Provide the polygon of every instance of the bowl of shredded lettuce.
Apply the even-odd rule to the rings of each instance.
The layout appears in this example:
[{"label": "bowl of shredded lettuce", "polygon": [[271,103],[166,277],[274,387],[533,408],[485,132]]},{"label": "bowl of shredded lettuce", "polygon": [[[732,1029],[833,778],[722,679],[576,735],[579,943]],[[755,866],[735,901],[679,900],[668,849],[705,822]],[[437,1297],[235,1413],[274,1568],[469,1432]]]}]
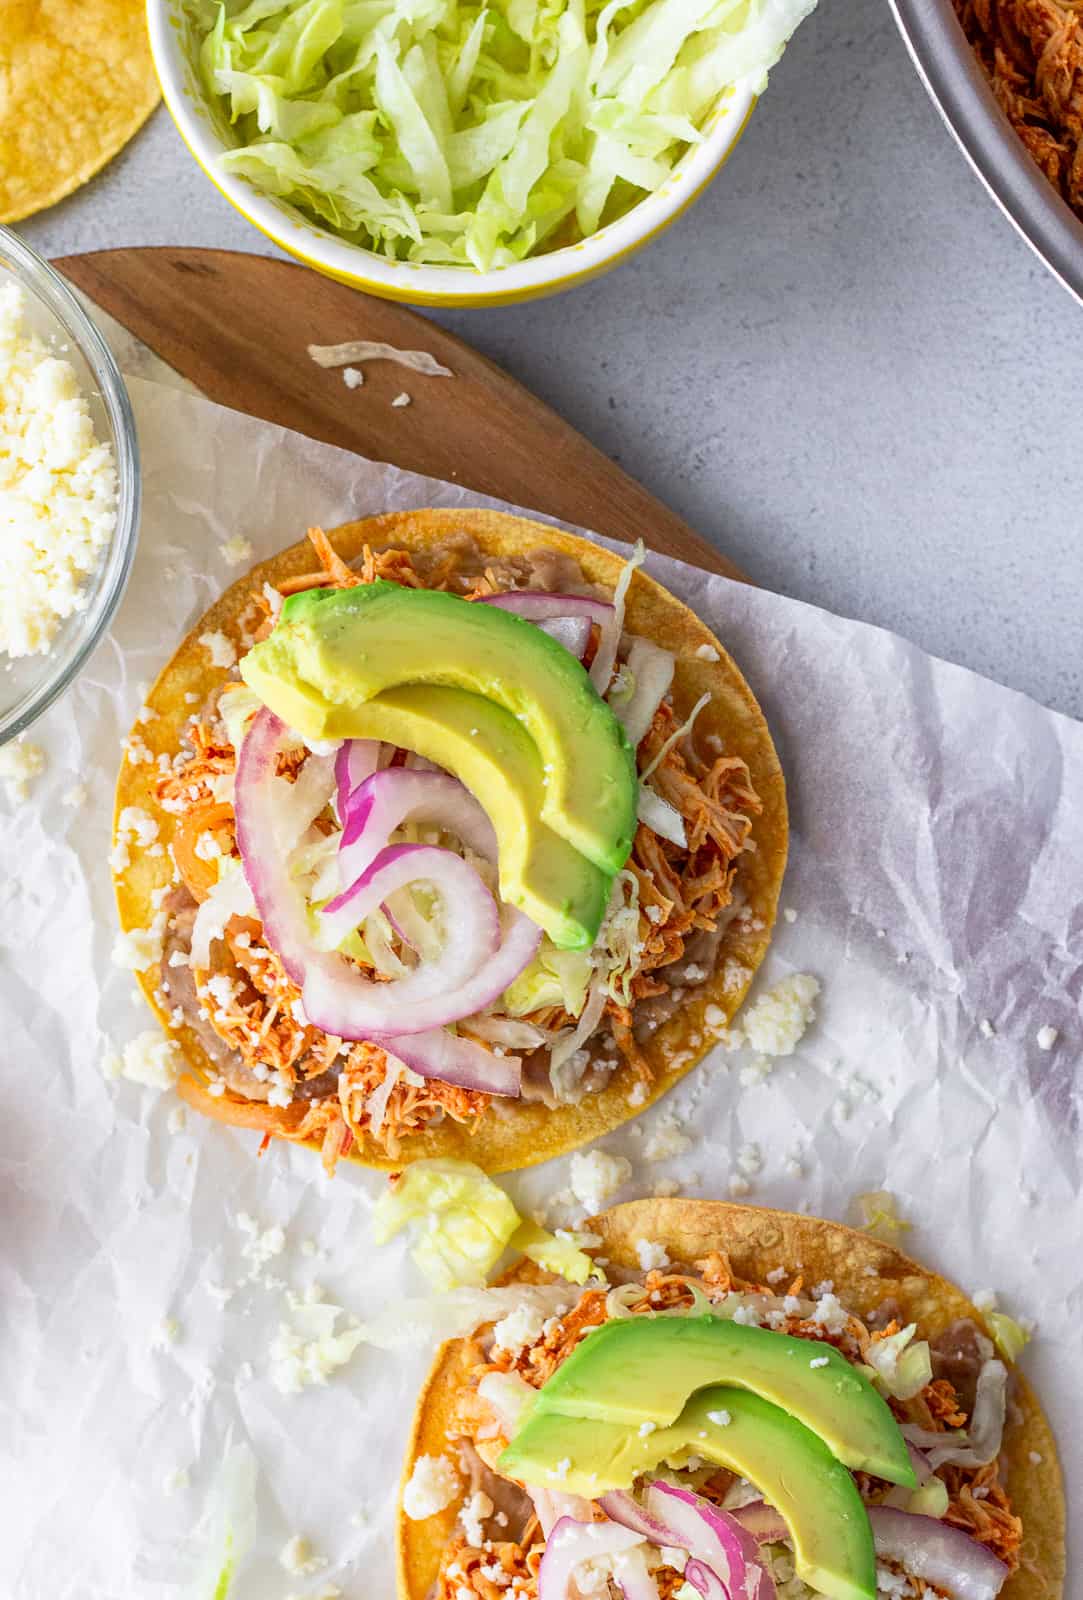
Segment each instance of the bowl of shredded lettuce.
[{"label": "bowl of shredded lettuce", "polygon": [[185,141],[214,183],[245,216],[280,246],[330,275],[385,297],[430,304],[493,304],[554,292],[611,267],[675,219],[716,174],[736,142],[786,43],[816,0],[148,0],[151,43],[167,104]]}]

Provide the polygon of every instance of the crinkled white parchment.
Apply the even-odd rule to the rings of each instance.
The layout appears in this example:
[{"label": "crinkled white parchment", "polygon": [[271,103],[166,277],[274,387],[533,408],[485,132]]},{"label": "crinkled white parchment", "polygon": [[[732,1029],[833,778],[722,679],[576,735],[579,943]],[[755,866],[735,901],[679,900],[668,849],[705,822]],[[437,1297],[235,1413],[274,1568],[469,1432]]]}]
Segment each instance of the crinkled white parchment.
[{"label": "crinkled white parchment", "polygon": [[[236,1588],[237,1600],[280,1600],[336,1582],[346,1600],[393,1600],[393,1499],[409,1415],[428,1357],[362,1350],[329,1387],[283,1396],[269,1383],[267,1347],[284,1309],[282,1287],[247,1283],[238,1212],[285,1227],[287,1246],[266,1271],[285,1285],[316,1283],[360,1317],[422,1287],[402,1245],[372,1250],[367,1219],[380,1179],[348,1167],[329,1183],[314,1156],[282,1146],[256,1160],[256,1137],[190,1119],[184,1132],[168,1131],[173,1096],[101,1078],[100,1058],[149,1024],[130,978],[109,964],[115,920],[106,854],[119,745],[152,678],[191,622],[234,576],[219,545],[239,533],[265,558],[318,521],[328,524],[390,508],[471,501],[466,491],[371,463],[177,391],[134,381],[147,496],[136,571],[114,627],[74,690],[33,731],[50,761],[29,802],[0,814],[0,1593],[15,1600],[162,1600],[180,1595],[197,1562],[199,1510],[228,1435],[249,1441],[260,1463],[259,1548]],[[761,986],[795,969],[823,980],[819,1020],[797,1053],[761,1084],[742,1086],[739,1059],[718,1053],[657,1111],[603,1142],[634,1162],[626,1198],[676,1177],[689,1195],[726,1196],[729,1180],[763,1153],[749,1199],[842,1217],[854,1192],[888,1186],[914,1224],[913,1251],[970,1289],[999,1288],[1007,1308],[1039,1321],[1027,1363],[1058,1426],[1067,1471],[1078,1484],[1083,1466],[1076,1416],[1080,1352],[1079,1068],[1083,971],[1083,727],[885,633],[657,558],[650,569],[701,613],[737,657],[766,708],[789,780],[794,840],[783,902],[798,918],[781,922]],[[647,1163],[643,1136],[675,1110],[694,1144],[678,1162]],[[298,1531],[330,1562],[317,1577],[288,1576],[276,1553]],[[523,1205],[536,1206],[569,1181],[566,1160],[511,1182]],[[1060,1031],[1054,1049],[1041,1051],[1035,1035],[1046,1024]],[[164,1318],[177,1322],[173,1344],[158,1336]]]}]

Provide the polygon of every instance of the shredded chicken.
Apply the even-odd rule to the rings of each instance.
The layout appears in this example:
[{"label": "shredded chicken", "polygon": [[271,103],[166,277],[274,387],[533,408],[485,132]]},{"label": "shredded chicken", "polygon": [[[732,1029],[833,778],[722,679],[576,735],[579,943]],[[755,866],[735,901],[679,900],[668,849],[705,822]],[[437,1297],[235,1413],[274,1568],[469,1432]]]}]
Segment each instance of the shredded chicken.
[{"label": "shredded chicken", "polygon": [[[507,1441],[490,1405],[476,1391],[487,1373],[512,1371],[536,1389],[545,1383],[591,1329],[608,1320],[606,1291],[588,1289],[565,1316],[551,1320],[534,1343],[517,1352],[485,1349],[484,1329],[469,1344],[470,1366],[453,1407],[448,1432],[450,1445],[466,1442],[493,1468]],[[979,1469],[940,1468],[950,1496],[946,1520],[988,1547],[1014,1572],[1019,1565],[1022,1529],[999,1478],[998,1462]],[[721,1252],[695,1263],[696,1278],[675,1270],[647,1272],[640,1297],[626,1307],[633,1315],[650,1314],[694,1303],[693,1283],[716,1304],[731,1293],[800,1296],[804,1280],[798,1275],[785,1290],[739,1279]],[[493,1600],[485,1570],[491,1554],[471,1547],[460,1534],[445,1548],[433,1600]],[[851,1362],[861,1363],[869,1345],[900,1330],[896,1320],[875,1331],[851,1313],[842,1332],[832,1333],[819,1323],[789,1314],[780,1330],[793,1336],[830,1343]],[[949,1380],[940,1377],[909,1402],[891,1402],[899,1418],[938,1430],[964,1427],[967,1417]],[[518,1545],[498,1546],[502,1571],[513,1583],[498,1592],[530,1598],[537,1595],[536,1575],[546,1543],[539,1527]],[[696,1492],[722,1506],[735,1475],[720,1468],[696,1483]],[[884,1498],[891,1486],[860,1472],[855,1477],[864,1499],[871,1505]],[[665,1565],[654,1572],[662,1600],[669,1600],[682,1587],[680,1574]],[[927,1581],[912,1579],[917,1595],[939,1600],[944,1592]]]},{"label": "shredded chicken", "polygon": [[953,0],[959,19],[1005,114],[1041,170],[1073,209],[1083,218],[1083,13],[1078,0]]},{"label": "shredded chicken", "polygon": [[[355,1140],[374,1138],[394,1160],[404,1139],[445,1116],[466,1124],[483,1115],[491,1097],[400,1071],[386,1099],[377,1093],[390,1071],[386,1052],[367,1042],[346,1046],[304,1022],[299,991],[263,940],[260,923],[234,918],[227,931],[227,954],[216,961],[214,972],[193,972],[202,1017],[257,1080],[302,1103],[301,1107],[243,1100],[244,1121],[271,1136],[318,1141],[329,1171]],[[686,738],[668,750],[650,780],[686,822],[687,848],[677,847],[639,825],[629,864],[639,895],[638,945],[629,979],[629,1006],[609,1002],[605,1021],[620,1052],[646,1082],[654,1073],[631,1032],[635,1004],[670,990],[658,971],[680,960],[692,935],[712,932],[731,901],[738,858],[748,843],[752,819],[762,810],[743,761],[728,756],[704,762]],[[172,853],[184,884],[197,901],[204,900],[218,879],[220,857],[238,856],[231,793],[237,757],[217,712],[216,694],[186,731],[186,746],[157,784],[157,799],[177,820]],[[352,587],[385,579],[407,587],[423,586],[409,553],[401,550],[375,551],[366,546],[355,569],[340,558],[323,529],[312,527],[308,535],[321,563],[320,571],[284,581],[278,589],[284,596],[318,586]],[[462,575],[463,550],[455,544],[425,572],[424,586],[467,591],[466,598],[478,598],[508,586],[494,567],[469,580]],[[641,767],[654,759],[677,725],[673,708],[664,701],[639,747]],[[227,1092],[204,1097],[208,1113],[225,1121],[238,1121],[236,1085],[224,1074]],[[254,637],[268,633],[272,622],[270,598],[262,592],[253,595]],[[529,1018],[547,1029],[574,1027],[576,1019],[557,1006]],[[279,754],[278,773],[293,780],[307,756],[302,749]],[[332,827],[329,813],[317,826]]]}]

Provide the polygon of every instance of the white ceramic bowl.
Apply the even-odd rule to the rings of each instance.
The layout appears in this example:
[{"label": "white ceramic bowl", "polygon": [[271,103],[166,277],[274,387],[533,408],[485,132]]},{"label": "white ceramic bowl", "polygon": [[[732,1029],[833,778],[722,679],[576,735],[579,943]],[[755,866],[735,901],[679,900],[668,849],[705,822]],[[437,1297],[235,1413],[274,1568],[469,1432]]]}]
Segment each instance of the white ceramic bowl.
[{"label": "white ceramic bowl", "polygon": [[756,100],[749,82],[739,83],[725,93],[707,121],[703,143],[689,149],[661,189],[644,198],[626,214],[582,242],[482,274],[472,269],[396,262],[334,235],[283,201],[259,191],[247,181],[222,170],[219,156],[238,142],[222,109],[207,96],[195,66],[196,46],[180,0],[146,0],[150,42],[165,101],[186,144],[212,182],[243,215],[276,244],[324,274],[384,298],[420,304],[450,306],[494,305],[526,300],[554,293],[607,271],[673,222],[715,177],[743,132]]}]

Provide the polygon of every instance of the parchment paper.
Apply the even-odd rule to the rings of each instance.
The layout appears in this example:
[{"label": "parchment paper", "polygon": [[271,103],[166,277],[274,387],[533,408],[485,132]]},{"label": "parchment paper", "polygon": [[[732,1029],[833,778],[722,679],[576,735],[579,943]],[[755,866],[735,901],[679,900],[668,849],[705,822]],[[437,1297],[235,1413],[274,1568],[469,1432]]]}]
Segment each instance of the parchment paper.
[{"label": "parchment paper", "polygon": [[[100,1058],[150,1024],[130,977],[110,966],[115,920],[106,856],[118,749],[149,682],[193,619],[233,576],[218,547],[241,532],[261,558],[299,537],[305,527],[401,506],[464,503],[467,492],[368,462],[139,379],[132,383],[145,463],[145,516],[135,574],[113,630],[76,687],[34,731],[50,762],[30,801],[0,819],[0,1593],[20,1600],[162,1600],[182,1594],[200,1552],[199,1511],[228,1436],[250,1442],[260,1464],[259,1548],[235,1590],[239,1600],[275,1600],[337,1583],[346,1600],[393,1600],[392,1507],[408,1416],[429,1356],[361,1350],[329,1386],[283,1396],[268,1381],[267,1345],[283,1315],[283,1288],[250,1281],[237,1214],[284,1226],[287,1244],[262,1275],[298,1288],[314,1281],[357,1316],[423,1287],[403,1245],[373,1251],[367,1218],[381,1179],[347,1167],[330,1183],[309,1153],[277,1147],[257,1161],[254,1137],[190,1119],[184,1132],[168,1131],[174,1097],[101,1077]],[[798,918],[782,922],[761,985],[797,969],[823,980],[819,1020],[796,1055],[758,1085],[742,1086],[741,1059],[718,1054],[657,1111],[603,1142],[634,1162],[626,1199],[676,1177],[691,1195],[724,1196],[745,1145],[763,1151],[749,1199],[842,1217],[854,1192],[886,1186],[899,1195],[914,1252],[970,1289],[998,1288],[1007,1308],[1039,1322],[1026,1362],[1057,1425],[1070,1484],[1083,1469],[1078,1423],[1081,1306],[1078,1087],[1083,939],[1083,728],[883,632],[662,560],[649,567],[701,613],[735,654],[764,703],[789,777],[794,842],[783,902]],[[678,1162],[647,1163],[643,1135],[675,1109],[695,1143]],[[510,1182],[515,1196],[532,1207],[567,1185],[565,1160]],[[299,1531],[330,1564],[309,1579],[287,1575],[276,1553]],[[1060,1031],[1054,1049],[1041,1051],[1035,1035],[1046,1024]]]}]

